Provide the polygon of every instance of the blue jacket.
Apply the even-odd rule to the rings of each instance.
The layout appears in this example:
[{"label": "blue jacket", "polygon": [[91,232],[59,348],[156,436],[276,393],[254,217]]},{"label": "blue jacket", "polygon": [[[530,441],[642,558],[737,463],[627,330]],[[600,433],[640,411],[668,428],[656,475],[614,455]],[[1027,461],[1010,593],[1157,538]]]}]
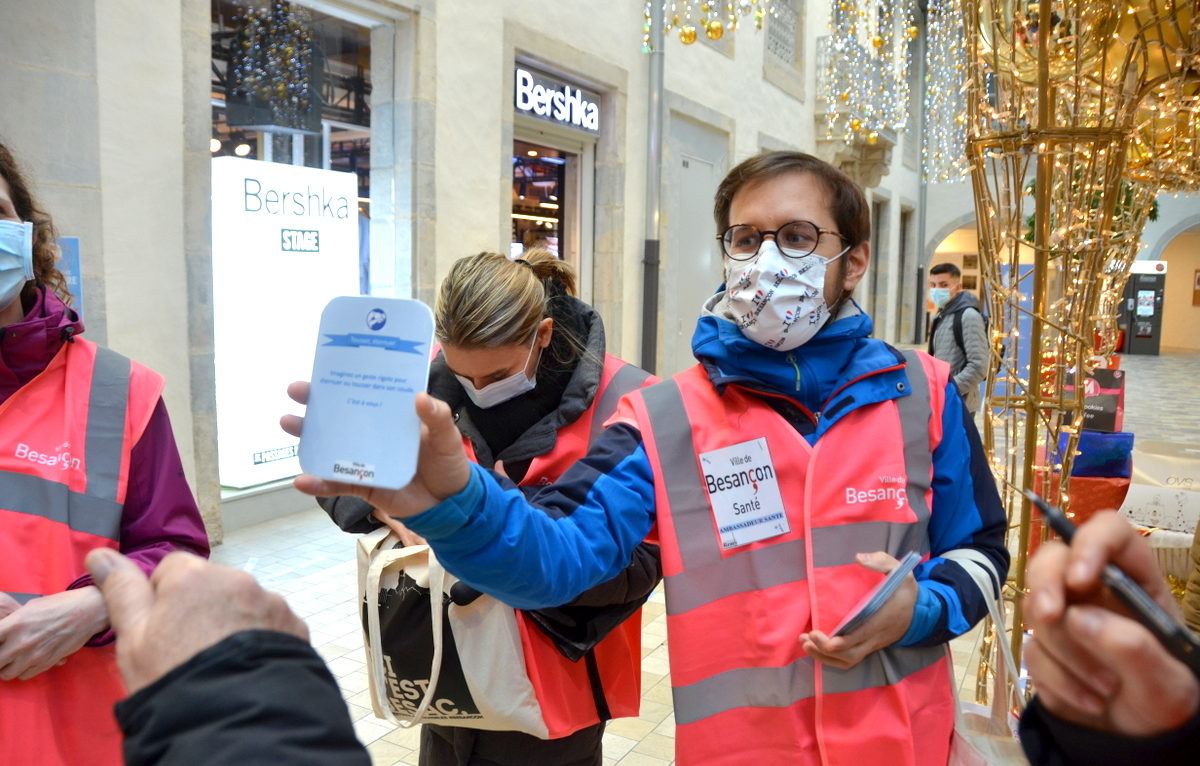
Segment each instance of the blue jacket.
[{"label": "blue jacket", "polygon": [[[559,480],[530,499],[475,465],[466,488],[434,507],[404,522],[431,543],[448,571],[475,587],[519,608],[534,608],[566,602],[591,585],[609,579],[628,564],[632,550],[650,531],[655,520],[655,494],[650,462],[637,429],[620,422],[608,428],[589,453]],[[902,356],[888,345],[870,337],[872,322],[855,307],[843,312],[808,343],[789,353],[767,349],[743,337],[734,324],[709,313],[699,319],[692,348],[717,388],[732,382],[787,397],[797,406],[782,413],[812,444],[850,410],[903,395],[897,383],[908,383]],[[931,558],[916,569],[919,593],[911,627],[899,643],[910,645],[942,643],[970,629],[987,611],[985,597],[954,551],[970,548],[984,555],[994,589],[1005,579],[1009,557],[1003,541],[1007,521],[977,431],[952,383],[948,384],[943,415],[943,439],[933,455],[934,476],[930,523]]]}]

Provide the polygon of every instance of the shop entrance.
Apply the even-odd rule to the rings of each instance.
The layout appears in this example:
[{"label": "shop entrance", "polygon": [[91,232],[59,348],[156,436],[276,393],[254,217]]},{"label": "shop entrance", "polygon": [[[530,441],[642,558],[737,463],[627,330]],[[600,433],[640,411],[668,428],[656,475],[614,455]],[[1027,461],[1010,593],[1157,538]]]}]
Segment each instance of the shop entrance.
[{"label": "shop entrance", "polygon": [[573,218],[574,190],[567,188],[567,165],[578,166],[578,156],[556,148],[515,139],[513,149],[512,232],[509,256],[516,258],[525,250],[534,247],[544,247],[564,259],[569,244],[564,236],[569,226],[563,217]]},{"label": "shop entrance", "polygon": [[593,144],[544,132],[519,130],[513,142],[512,169],[510,257],[516,258],[531,247],[544,247],[575,267],[579,276],[580,296],[590,301],[592,217],[592,201],[591,197]]}]

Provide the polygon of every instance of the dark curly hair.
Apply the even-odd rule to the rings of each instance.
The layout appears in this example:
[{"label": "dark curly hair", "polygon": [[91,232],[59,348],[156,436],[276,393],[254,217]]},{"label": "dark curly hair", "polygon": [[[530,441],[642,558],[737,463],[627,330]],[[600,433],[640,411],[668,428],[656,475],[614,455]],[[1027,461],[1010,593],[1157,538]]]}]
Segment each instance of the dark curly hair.
[{"label": "dark curly hair", "polygon": [[[5,144],[0,143],[0,176],[7,182],[16,213],[21,220],[33,223],[33,266],[34,276],[33,285],[50,289],[69,305],[73,300],[67,287],[65,278],[55,265],[58,253],[57,233],[50,215],[44,211],[33,197],[29,185],[12,152]],[[24,291],[32,291],[34,287],[27,284]],[[28,297],[23,293],[22,298]]]}]

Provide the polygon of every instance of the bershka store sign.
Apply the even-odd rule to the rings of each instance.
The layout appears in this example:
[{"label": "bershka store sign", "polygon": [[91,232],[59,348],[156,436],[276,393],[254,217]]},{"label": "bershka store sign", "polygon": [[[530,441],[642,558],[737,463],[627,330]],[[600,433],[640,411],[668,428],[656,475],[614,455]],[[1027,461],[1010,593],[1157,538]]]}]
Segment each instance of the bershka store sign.
[{"label": "bershka store sign", "polygon": [[593,133],[599,133],[600,95],[558,80],[534,70],[519,66],[515,70],[515,82],[514,105],[517,112],[540,119]]}]

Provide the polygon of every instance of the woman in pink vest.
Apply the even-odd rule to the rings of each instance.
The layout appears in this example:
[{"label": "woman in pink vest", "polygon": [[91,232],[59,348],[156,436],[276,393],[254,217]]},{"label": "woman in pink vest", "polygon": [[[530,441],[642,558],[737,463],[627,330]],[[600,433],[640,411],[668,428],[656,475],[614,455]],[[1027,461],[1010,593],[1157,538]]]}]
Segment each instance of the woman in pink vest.
[{"label": "woman in pink vest", "polygon": [[[431,364],[428,391],[452,408],[464,453],[479,466],[501,469],[510,480],[530,492],[555,481],[586,452],[623,395],[656,379],[607,352],[603,324],[595,309],[576,298],[574,268],[545,249],[534,248],[515,261],[499,253],[482,253],[456,260],[440,287],[435,313],[437,338],[442,347]],[[477,730],[446,721],[422,726],[420,758],[421,766],[489,765],[601,766],[605,721],[638,715],[640,696],[640,606],[661,578],[656,546],[641,545],[621,573],[581,595],[535,613],[517,612],[525,663],[546,726],[545,739],[521,732]],[[335,497],[319,502],[346,531],[366,531],[389,517],[373,518],[371,506],[356,497]],[[401,525],[394,526],[403,540],[417,543]]]},{"label": "woman in pink vest", "polygon": [[[403,491],[372,494],[375,503],[428,539],[448,571],[520,607],[556,603],[610,575],[647,534],[661,543],[678,764],[772,764],[936,766],[948,763],[954,704],[944,645],[982,619],[1007,574],[1006,520],[982,446],[945,364],[920,352],[900,352],[872,336],[872,321],[851,298],[870,261],[870,209],[861,190],[844,173],[810,155],[778,151],[751,157],[730,171],[717,190],[715,235],[725,259],[721,288],[702,306],[692,343],[697,365],[660,384],[629,394],[586,458],[529,501],[456,455],[448,409],[418,396],[417,409],[429,429],[415,481]],[[837,630],[871,588],[909,552],[922,562],[874,615],[841,636]],[[364,491],[306,476],[295,483],[309,493]]]},{"label": "woman in pink vest", "polygon": [[49,216],[36,204],[10,150],[0,143],[0,763],[51,766],[122,764],[121,743],[112,706],[126,694],[115,664],[106,609],[82,562],[88,551],[101,545],[121,550],[149,573],[170,550],[185,550],[206,556],[209,550],[205,529],[186,481],[161,394],[163,379],[148,369],[80,337],[84,324],[72,308],[63,274],[56,269],[55,231]]}]

